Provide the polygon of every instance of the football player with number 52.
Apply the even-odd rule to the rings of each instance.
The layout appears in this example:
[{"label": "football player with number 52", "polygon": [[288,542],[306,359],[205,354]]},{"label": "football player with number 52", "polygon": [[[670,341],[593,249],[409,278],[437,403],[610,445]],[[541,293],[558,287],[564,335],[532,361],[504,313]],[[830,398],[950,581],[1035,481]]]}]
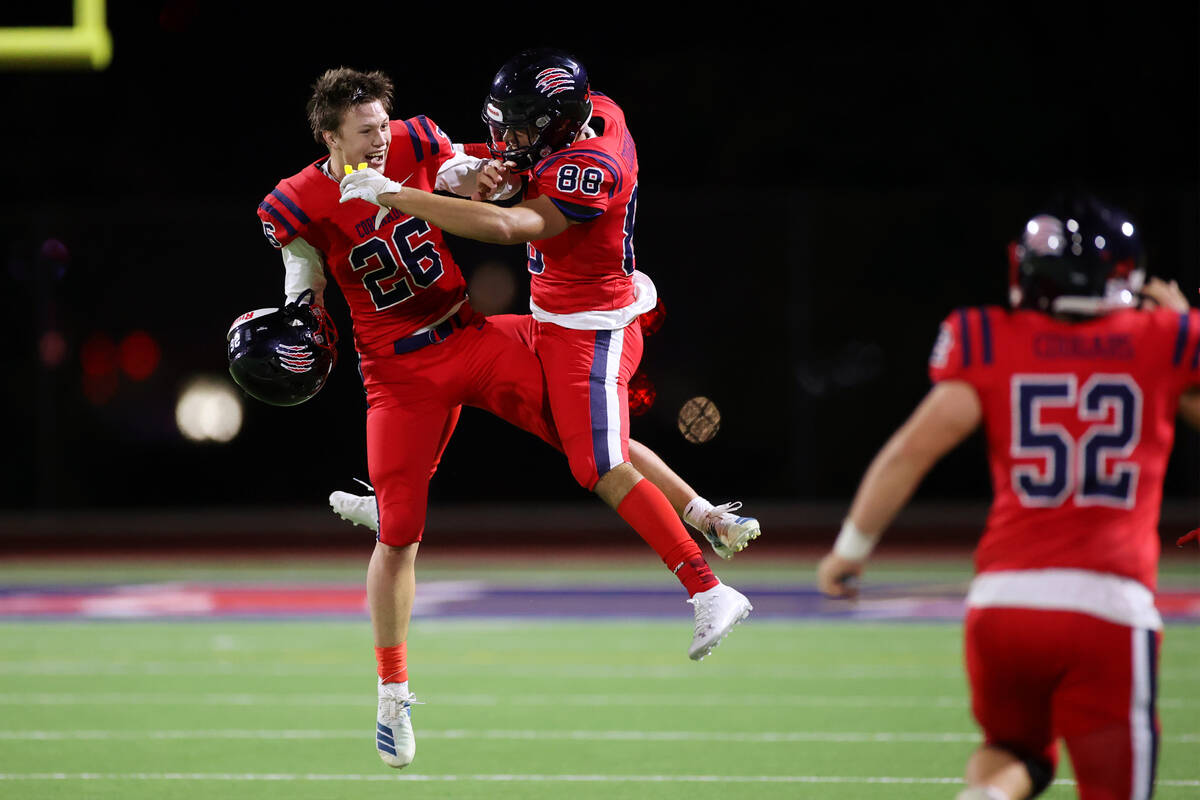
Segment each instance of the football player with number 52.
[{"label": "football player with number 52", "polygon": [[1155,700],[1162,623],[1154,601],[1159,551],[1158,525],[1164,477],[1177,415],[1200,428],[1200,313],[1191,309],[1177,286],[1153,278],[1146,286],[1138,234],[1129,218],[1087,196],[1067,196],[1028,220],[1011,253],[1011,308],[962,308],[945,319],[929,365],[935,386],[869,465],[833,549],[818,566],[818,587],[832,597],[852,596],[868,554],[929,469],[982,423],[985,432],[994,493],[990,515],[975,554],[976,575],[966,599],[965,648],[973,711],[986,739],[968,761],[962,800],[1016,800],[1036,796],[1050,784],[1057,765],[1057,739],[1066,740],[1080,798],[1150,798],[1160,735]]}]

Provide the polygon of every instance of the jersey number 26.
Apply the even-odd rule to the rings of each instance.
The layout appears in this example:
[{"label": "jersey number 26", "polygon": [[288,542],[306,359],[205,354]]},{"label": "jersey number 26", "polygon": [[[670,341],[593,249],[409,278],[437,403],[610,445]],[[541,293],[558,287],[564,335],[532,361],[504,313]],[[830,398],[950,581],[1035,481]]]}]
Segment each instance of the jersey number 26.
[{"label": "jersey number 26", "polygon": [[[361,275],[363,284],[370,294],[377,310],[382,310],[415,296],[409,281],[419,289],[429,288],[443,273],[443,264],[433,241],[419,241],[431,229],[422,219],[411,217],[395,224],[391,237],[391,248],[385,239],[375,236],[357,245],[348,256],[353,271],[358,272],[369,267],[376,267]],[[401,264],[407,273],[395,278],[401,271]]]}]

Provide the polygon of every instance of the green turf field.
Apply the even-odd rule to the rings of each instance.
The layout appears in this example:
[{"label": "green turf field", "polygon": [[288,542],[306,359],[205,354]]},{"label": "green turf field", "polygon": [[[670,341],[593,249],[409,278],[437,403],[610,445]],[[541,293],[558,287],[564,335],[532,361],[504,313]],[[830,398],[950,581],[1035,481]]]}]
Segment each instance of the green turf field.
[{"label": "green turf field", "polygon": [[[957,624],[754,620],[742,626],[703,663],[692,663],[684,656],[691,626],[684,607],[678,620],[416,620],[409,642],[412,687],[424,704],[415,709],[418,757],[406,771],[394,772],[379,763],[373,748],[374,679],[369,628],[364,620],[0,622],[0,798],[603,798],[951,798],[977,736],[968,711]],[[1164,732],[1156,799],[1200,797],[1200,768],[1194,754],[1200,738],[1200,625],[1168,627],[1162,660],[1160,708]],[[167,565],[122,565],[121,580],[162,580]],[[0,579],[11,586],[35,567],[6,565]],[[240,568],[255,580],[269,579],[273,570],[261,563]],[[1074,798],[1074,788],[1062,782],[1043,797]],[[239,570],[193,564],[177,570],[213,569],[229,578]],[[471,567],[442,565],[440,578]],[[534,580],[513,568],[512,581]],[[1068,762],[1058,778],[1070,779]]]}]

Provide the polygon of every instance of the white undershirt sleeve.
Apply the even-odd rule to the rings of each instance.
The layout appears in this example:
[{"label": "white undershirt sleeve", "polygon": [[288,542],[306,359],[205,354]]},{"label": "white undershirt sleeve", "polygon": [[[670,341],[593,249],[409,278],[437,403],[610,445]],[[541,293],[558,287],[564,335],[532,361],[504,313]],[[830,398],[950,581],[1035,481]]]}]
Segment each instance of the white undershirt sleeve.
[{"label": "white undershirt sleeve", "polygon": [[[449,192],[461,197],[469,197],[477,191],[477,173],[486,160],[468,155],[462,151],[462,145],[454,144],[455,154],[440,166],[435,181],[435,190]],[[494,201],[508,199],[521,189],[521,179],[516,176],[510,176],[503,187],[492,196],[486,199]]]},{"label": "white undershirt sleeve", "polygon": [[287,303],[294,301],[307,289],[312,289],[314,294],[314,304],[323,305],[323,294],[327,281],[324,270],[324,261],[319,251],[300,237],[296,237],[281,249],[285,269],[284,288]]}]

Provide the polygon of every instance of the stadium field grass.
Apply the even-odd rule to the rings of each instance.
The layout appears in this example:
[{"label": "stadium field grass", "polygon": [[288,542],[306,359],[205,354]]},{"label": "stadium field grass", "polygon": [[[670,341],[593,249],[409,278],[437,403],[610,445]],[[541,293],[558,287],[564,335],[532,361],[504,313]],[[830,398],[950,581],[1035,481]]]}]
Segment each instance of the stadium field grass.
[{"label": "stadium field grass", "polygon": [[[418,758],[408,770],[392,771],[373,752],[374,678],[369,625],[363,619],[0,621],[0,796],[18,798],[533,798],[950,798],[957,792],[965,760],[979,739],[967,706],[958,623],[751,619],[701,664],[686,660],[691,621],[682,603],[679,619],[416,619],[409,640],[412,687],[424,704],[415,708]],[[1164,731],[1156,799],[1200,796],[1200,769],[1192,755],[1200,738],[1200,626],[1183,624],[1167,628],[1161,671],[1160,708]],[[171,566],[120,565],[120,580],[162,580]],[[1066,757],[1046,798],[1074,798]],[[9,563],[0,568],[0,581],[12,587],[37,569]],[[249,581],[270,580],[272,567],[260,563],[242,572]],[[72,580],[61,564],[29,581]],[[231,572],[193,562],[176,571],[211,569],[229,578]],[[432,567],[444,579],[466,566]],[[275,571],[294,581],[295,569],[276,563]],[[939,568],[923,579],[957,580]],[[556,580],[572,580],[570,568],[562,567]],[[512,582],[535,580],[513,569]]]}]

